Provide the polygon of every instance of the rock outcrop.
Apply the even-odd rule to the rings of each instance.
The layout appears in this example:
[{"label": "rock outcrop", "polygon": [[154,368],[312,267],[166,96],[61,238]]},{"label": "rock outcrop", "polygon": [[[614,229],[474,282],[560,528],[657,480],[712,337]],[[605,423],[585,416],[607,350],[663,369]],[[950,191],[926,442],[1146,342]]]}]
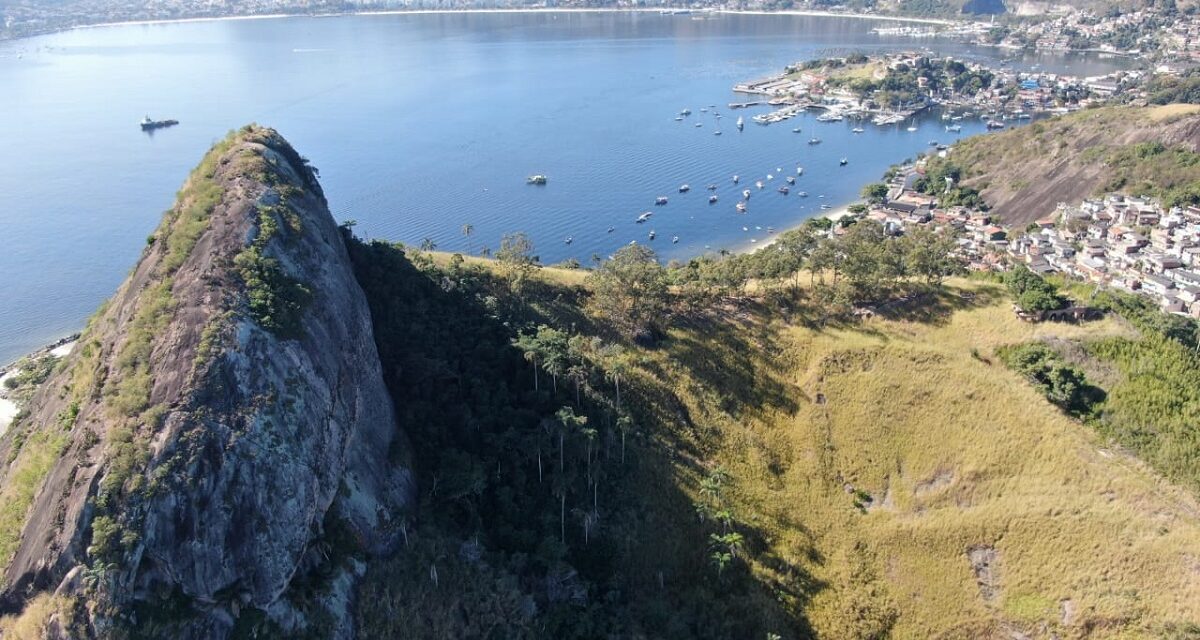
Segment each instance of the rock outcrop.
[{"label": "rock outcrop", "polygon": [[63,634],[107,637],[128,628],[176,637],[213,638],[269,625],[289,635],[321,625],[320,635],[351,636],[346,608],[360,557],[392,549],[413,497],[407,440],[397,429],[390,399],[383,383],[367,305],[349,265],[342,233],[331,217],[313,168],[275,131],[251,125],[233,133],[210,152],[185,185],[127,281],[90,322],[74,352],[31,401],[27,413],[0,441],[0,559],[3,612],[13,614],[39,593],[54,592],[74,607],[73,627]]}]

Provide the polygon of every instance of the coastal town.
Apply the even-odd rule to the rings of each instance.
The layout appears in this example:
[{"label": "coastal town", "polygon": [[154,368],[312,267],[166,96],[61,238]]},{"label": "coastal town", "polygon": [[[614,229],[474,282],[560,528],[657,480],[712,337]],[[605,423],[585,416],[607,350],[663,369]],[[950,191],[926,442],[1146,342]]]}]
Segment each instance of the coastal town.
[{"label": "coastal town", "polygon": [[956,235],[956,255],[968,270],[988,272],[1006,271],[1020,264],[1040,275],[1058,275],[1151,298],[1164,312],[1200,318],[1200,206],[1166,206],[1158,199],[1113,193],[1075,203],[1061,203],[1051,212],[1022,229],[1009,228],[981,207],[956,205],[942,206],[938,195],[930,195],[915,188],[926,176],[926,162],[920,161],[891,171],[885,196],[852,216],[877,222],[892,234],[901,234],[920,226]]},{"label": "coastal town", "polygon": [[[947,57],[931,56],[923,52],[902,52],[876,56],[857,55],[800,62],[787,67],[782,73],[737,84],[731,89],[736,93],[760,96],[776,110],[752,118],[761,125],[784,121],[807,109],[823,110],[818,121],[864,120],[881,127],[901,123],[930,108],[940,108],[947,131],[961,131],[961,119],[982,118],[989,129],[1003,129],[1008,121],[1030,120],[1036,115],[1060,114],[1100,104],[1112,98],[1123,86],[1119,83],[1135,74],[1126,74],[1119,79],[1106,76],[1082,77],[1038,71],[1017,71],[1006,67],[992,68],[983,64]],[[761,101],[730,103],[731,108],[759,105]]]}]

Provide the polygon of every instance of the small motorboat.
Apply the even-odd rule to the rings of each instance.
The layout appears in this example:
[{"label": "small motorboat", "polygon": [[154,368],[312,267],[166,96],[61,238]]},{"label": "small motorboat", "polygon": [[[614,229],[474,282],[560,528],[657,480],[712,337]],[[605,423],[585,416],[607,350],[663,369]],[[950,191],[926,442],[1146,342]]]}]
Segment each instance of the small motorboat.
[{"label": "small motorboat", "polygon": [[681,121],[684,119],[683,116],[677,116],[673,119],[676,121]]},{"label": "small motorboat", "polygon": [[672,244],[676,244],[679,242],[679,238],[677,235],[672,237]]},{"label": "small motorboat", "polygon": [[716,184],[710,184],[706,186],[709,191],[714,191],[718,188]]},{"label": "small motorboat", "polygon": [[648,211],[643,213],[634,221],[637,223],[643,223],[649,219],[654,213]]},{"label": "small motorboat", "polygon": [[852,129],[852,133],[858,134],[862,133],[866,130],[860,127],[856,127]]},{"label": "small motorboat", "polygon": [[656,198],[655,203],[656,206],[662,206],[668,204],[668,198],[664,196],[660,196]]},{"label": "small motorboat", "polygon": [[763,189],[764,187],[764,183],[760,180],[761,181],[756,181],[755,186],[759,189]]},{"label": "small motorboat", "polygon": [[746,205],[744,202],[740,202],[736,204],[736,209],[738,213],[745,213],[747,209]]},{"label": "small motorboat", "polygon": [[772,174],[767,174],[766,179],[769,181],[774,179],[774,175]]},{"label": "small motorboat", "polygon": [[708,202],[711,204],[716,203],[718,200],[718,196],[714,194],[709,196]]},{"label": "small motorboat", "polygon": [[789,191],[789,187],[785,186],[781,186],[776,190],[780,193],[784,195],[788,195]]},{"label": "small motorboat", "polygon": [[682,184],[678,189],[679,193],[685,193],[689,191],[690,191],[690,185],[686,184]]},{"label": "small motorboat", "polygon": [[809,194],[805,191],[800,191],[796,194],[800,197],[807,197],[808,195]]},{"label": "small motorboat", "polygon": [[718,136],[722,135],[722,132],[718,130],[713,132],[713,135]]},{"label": "small motorboat", "polygon": [[814,137],[808,141],[808,144],[813,145],[820,144],[821,142],[822,141],[818,138]]},{"label": "small motorboat", "polygon": [[799,176],[803,174],[804,169],[803,168],[798,166],[796,170],[796,174]]},{"label": "small motorboat", "polygon": [[547,177],[541,174],[538,174],[527,177],[527,184],[536,185],[546,185],[548,181]]},{"label": "small motorboat", "polygon": [[611,226],[607,229],[607,233],[613,233],[615,229],[616,228]]},{"label": "small motorboat", "polygon": [[747,189],[742,191],[743,198],[748,200],[751,196],[751,191]]},{"label": "small motorboat", "polygon": [[648,239],[652,241],[656,238],[656,232],[653,230],[651,230],[648,235]]},{"label": "small motorboat", "polygon": [[788,184],[795,184],[796,178],[793,176],[789,176],[785,179],[787,180]]},{"label": "small motorboat", "polygon": [[736,174],[732,176],[732,181],[734,184],[738,184],[740,179],[738,175],[737,176]]},{"label": "small motorboat", "polygon": [[848,163],[848,159],[844,157],[840,159],[839,164],[841,166],[846,166]]},{"label": "small motorboat", "polygon": [[694,127],[699,128],[699,127],[703,127],[703,123],[699,122],[698,122],[694,124]]},{"label": "small motorboat", "polygon": [[797,127],[792,130],[793,133],[801,133],[802,129],[799,127]]},{"label": "small motorboat", "polygon": [[569,245],[573,243],[573,236],[567,236],[564,240],[565,244]]}]

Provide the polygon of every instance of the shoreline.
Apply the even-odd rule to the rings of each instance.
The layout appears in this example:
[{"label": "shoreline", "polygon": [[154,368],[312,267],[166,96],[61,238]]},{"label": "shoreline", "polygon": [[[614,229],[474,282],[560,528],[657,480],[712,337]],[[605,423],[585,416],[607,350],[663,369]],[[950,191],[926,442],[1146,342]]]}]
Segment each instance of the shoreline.
[{"label": "shoreline", "polygon": [[17,359],[10,363],[0,366],[0,437],[6,432],[12,421],[20,411],[20,407],[12,399],[9,395],[9,390],[3,385],[3,381],[19,372],[18,366],[22,361],[47,355],[53,355],[61,359],[69,354],[82,334],[78,332],[58,339]]},{"label": "shoreline", "polygon": [[254,15],[207,16],[196,17],[130,20],[66,26],[44,32],[20,36],[10,39],[17,40],[78,30],[127,26],[145,26],[229,21],[298,18],[324,18],[362,16],[424,15],[449,14],[505,14],[528,13],[534,14],[629,13],[657,13],[677,11],[688,11],[693,13],[679,15],[745,15],[847,18],[865,20],[874,20],[947,26],[963,22],[946,19],[813,10],[775,10],[696,9],[661,7],[629,7],[561,8],[532,7],[525,8],[447,9],[407,9],[314,13],[278,13]]},{"label": "shoreline", "polygon": [[845,217],[855,215],[850,213],[849,207],[860,201],[854,201],[819,213],[803,220],[796,224],[787,227],[772,234],[762,243],[746,241],[734,248],[734,253],[754,253],[772,246],[780,236],[800,228],[809,220],[822,217],[835,222]]}]

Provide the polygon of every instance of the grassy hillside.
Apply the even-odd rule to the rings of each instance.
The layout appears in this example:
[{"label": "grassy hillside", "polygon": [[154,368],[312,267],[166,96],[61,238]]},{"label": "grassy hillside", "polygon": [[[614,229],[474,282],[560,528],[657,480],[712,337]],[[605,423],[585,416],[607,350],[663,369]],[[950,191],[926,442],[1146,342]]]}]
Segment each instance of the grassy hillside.
[{"label": "grassy hillside", "polygon": [[[364,628],[383,634],[424,627],[430,636],[576,637],[619,636],[744,638],[783,637],[867,638],[1106,637],[1190,637],[1200,623],[1200,507],[1196,500],[1052,405],[995,356],[999,347],[1038,340],[1103,340],[1136,336],[1136,329],[1116,317],[1085,325],[1030,325],[1016,320],[999,285],[959,279],[923,303],[860,323],[828,324],[805,287],[756,298],[732,298],[678,314],[652,347],[626,339],[588,312],[591,293],[576,271],[542,271],[515,293],[490,263],[415,256],[416,268],[395,249],[373,244],[372,256],[354,252],[372,306],[386,374],[417,452],[423,497],[411,547],[418,551],[370,569],[359,619]],[[554,391],[545,372],[535,390],[535,365],[506,344],[531,325],[554,327],[590,346],[579,377],[582,401],[565,373]],[[543,417],[564,404],[589,417],[588,429],[566,436],[565,473],[557,475],[561,446]],[[620,347],[620,376],[605,352]],[[550,596],[564,583],[575,589],[573,597]],[[403,350],[387,352],[394,336],[406,336]],[[624,430],[616,416],[632,418]]]},{"label": "grassy hillside", "polygon": [[1087,110],[1034,123],[998,134],[973,137],[956,145],[949,159],[941,162],[961,167],[965,185],[981,190],[984,199],[1007,225],[1022,226],[1052,212],[1059,202],[1073,202],[1109,191],[1160,196],[1175,202],[1196,203],[1200,194],[1200,105],[1169,105],[1145,108],[1115,107]]}]

